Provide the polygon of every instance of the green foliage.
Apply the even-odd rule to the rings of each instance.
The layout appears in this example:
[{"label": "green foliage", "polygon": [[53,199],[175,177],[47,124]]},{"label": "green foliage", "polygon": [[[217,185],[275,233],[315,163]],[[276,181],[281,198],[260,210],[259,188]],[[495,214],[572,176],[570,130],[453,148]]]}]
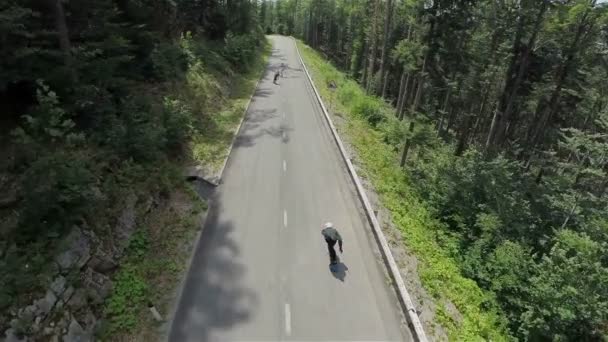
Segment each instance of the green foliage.
[{"label": "green foliage", "polygon": [[0,309],[7,310],[16,302],[21,305],[26,305],[31,304],[25,301],[20,301],[19,294],[43,290],[41,283],[46,280],[48,271],[46,250],[44,242],[36,242],[28,246],[31,250],[24,250],[15,245],[8,247],[4,252],[4,256],[0,260]]},{"label": "green foliage", "polygon": [[163,124],[165,129],[166,141],[169,148],[181,148],[189,139],[194,131],[194,116],[188,106],[178,99],[172,99],[168,97],[165,97],[163,105],[164,106],[163,115]]},{"label": "green foliage", "polygon": [[127,332],[131,330],[137,325],[139,312],[144,309],[151,291],[149,284],[146,281],[145,272],[146,268],[141,264],[146,262],[145,257],[150,247],[147,230],[140,228],[133,235],[130,240],[127,250],[127,259],[121,265],[120,269],[114,278],[112,294],[105,306],[105,313],[110,320],[110,328],[111,332],[115,332],[120,331]]},{"label": "green foliage", "polygon": [[24,205],[21,210],[18,237],[18,241],[22,242],[47,238],[57,237],[68,231],[73,225],[85,217],[97,198],[93,190],[95,179],[86,160],[80,157],[62,152],[56,152],[43,157],[34,162],[24,175],[23,187],[24,199]]},{"label": "green foliage", "polygon": [[185,73],[188,68],[189,62],[190,62],[188,56],[181,47],[180,45],[174,42],[162,42],[156,45],[150,56],[152,62],[153,74],[156,79],[163,81],[178,78]]},{"label": "green foliage", "polygon": [[121,106],[122,117],[115,118],[107,135],[107,143],[124,158],[132,158],[138,162],[151,162],[159,159],[162,155],[163,150],[166,145],[165,129],[153,109],[149,98],[137,96],[129,99]]},{"label": "green foliage", "polygon": [[260,41],[256,35],[252,34],[248,34],[236,35],[230,32],[229,32],[225,40],[224,57],[232,63],[234,67],[241,71],[247,71],[251,66],[252,58],[256,52]]},{"label": "green foliage", "polygon": [[133,258],[138,259],[142,258],[149,249],[149,244],[148,237],[146,234],[144,229],[138,229],[133,235],[129,243],[128,252],[129,256]]},{"label": "green foliage", "polygon": [[606,321],[608,309],[608,263],[605,256],[606,243],[593,241],[587,235],[568,230],[562,230],[555,235],[553,246],[547,255],[543,257],[537,266],[536,275],[532,277],[530,292],[531,302],[522,316],[522,324],[521,329],[529,339],[570,340],[578,336],[586,336],[599,340],[603,338],[605,333],[602,328]]},{"label": "green foliage", "polygon": [[139,265],[126,262],[122,264],[118,274],[114,277],[113,288],[113,292],[105,307],[105,314],[110,318],[110,332],[125,331],[130,331],[137,325],[139,312],[145,308],[146,303],[150,289],[141,273]]},{"label": "green foliage", "polygon": [[380,103],[374,99],[370,99],[366,97],[362,97],[357,99],[357,100],[352,108],[353,114],[359,115],[369,122],[373,127],[377,126],[381,122],[385,120],[385,116],[381,109]]}]

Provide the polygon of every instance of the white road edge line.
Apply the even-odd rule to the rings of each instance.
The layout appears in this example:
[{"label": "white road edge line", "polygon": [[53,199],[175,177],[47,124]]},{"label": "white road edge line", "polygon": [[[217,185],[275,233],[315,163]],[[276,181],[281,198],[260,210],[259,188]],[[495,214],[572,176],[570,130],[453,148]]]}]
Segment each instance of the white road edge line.
[{"label": "white road edge line", "polygon": [[285,303],[285,332],[287,336],[290,336],[291,334],[291,314],[290,305],[289,303]]},{"label": "white road edge line", "polygon": [[405,307],[407,319],[413,327],[415,338],[420,342],[428,342],[427,338],[410,296],[406,288],[398,267],[391,252],[386,239],[374,214],[371,205],[360,180],[349,157],[347,155],[346,151],[334,125],[324,104],[308,70],[303,60],[296,42],[295,38],[291,37],[296,49],[301,64],[310,83],[334,138],[338,146],[341,155],[346,164],[350,175],[354,183],[359,197],[362,202],[367,215],[379,244],[389,271],[397,286],[397,293]]},{"label": "white road edge line", "polygon": [[283,215],[283,223],[284,227],[287,227],[287,212],[288,211],[284,210]]},{"label": "white road edge line", "polygon": [[283,164],[283,171],[286,172],[287,170],[287,163],[284,159]]}]

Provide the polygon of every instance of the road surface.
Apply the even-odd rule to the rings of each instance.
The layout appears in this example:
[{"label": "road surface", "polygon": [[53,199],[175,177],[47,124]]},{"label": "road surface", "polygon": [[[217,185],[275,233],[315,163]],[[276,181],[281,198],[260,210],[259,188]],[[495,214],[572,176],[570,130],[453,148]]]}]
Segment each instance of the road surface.
[{"label": "road surface", "polygon": [[[285,37],[271,37],[273,49],[266,72],[259,84],[225,170],[222,184],[216,190],[200,242],[191,265],[169,336],[171,342],[208,341],[408,341],[412,339],[399,310],[397,298],[389,284],[371,231],[363,215],[343,162],[299,61],[294,41]],[[321,225],[332,220],[344,239],[344,250],[338,272],[330,272],[327,248],[321,234]],[[273,84],[273,75],[283,62],[288,66],[278,84]]]}]

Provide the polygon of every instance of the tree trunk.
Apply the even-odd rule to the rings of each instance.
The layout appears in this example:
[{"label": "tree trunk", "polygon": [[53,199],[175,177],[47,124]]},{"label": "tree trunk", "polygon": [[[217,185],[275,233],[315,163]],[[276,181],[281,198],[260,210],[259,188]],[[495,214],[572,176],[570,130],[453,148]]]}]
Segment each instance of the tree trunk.
[{"label": "tree trunk", "polygon": [[[542,107],[543,101],[540,101],[536,112],[534,124],[532,125],[528,135],[528,144],[532,149],[537,145],[544,134],[542,134],[543,131],[558,107],[561,91],[572,63],[577,52],[577,48],[585,30],[586,26],[586,20],[589,13],[589,9],[587,9],[577,28],[577,31],[573,40],[568,50],[567,56],[563,64],[558,69],[556,77],[556,84],[547,105]],[[593,4],[596,2],[593,0]]]},{"label": "tree trunk", "polygon": [[373,82],[375,75],[375,67],[378,38],[377,30],[378,22],[377,24],[379,13],[379,4],[380,0],[374,0],[374,11],[372,21],[371,33],[370,37],[371,43],[368,64],[369,62],[369,69],[367,75],[367,82],[363,85],[368,93],[371,91],[371,86]]},{"label": "tree trunk", "polygon": [[389,76],[388,78],[389,72],[389,70],[388,70],[384,73],[382,91],[381,96],[382,98],[386,98],[387,92],[388,82]]},{"label": "tree trunk", "polygon": [[380,87],[382,87],[382,96],[385,97],[385,66],[387,58],[388,47],[390,30],[392,15],[392,0],[387,0],[386,8],[386,12],[384,24],[384,39],[381,54],[381,58],[379,70],[380,78],[378,85],[377,93],[380,93]]},{"label": "tree trunk", "polygon": [[536,41],[536,38],[540,29],[547,6],[547,1],[543,0],[536,19],[533,31],[519,59],[519,67],[514,81],[506,98],[506,104],[504,108],[499,108],[503,111],[499,118],[500,121],[497,124],[497,129],[495,133],[494,141],[496,146],[499,146],[503,144],[506,137],[507,126],[511,120],[513,112],[513,109],[518,90],[523,81],[523,77],[528,68],[529,62],[529,58],[532,48]]},{"label": "tree trunk", "polygon": [[464,126],[459,135],[459,138],[455,152],[456,157],[457,156],[461,156],[467,146],[469,135],[470,135],[471,127],[473,124],[474,119],[474,115],[470,114],[467,117],[466,122]]},{"label": "tree trunk", "polygon": [[309,8],[308,28],[308,35],[307,33],[308,39],[307,38],[308,42],[314,49],[313,38],[313,19],[312,8]]},{"label": "tree trunk", "polygon": [[424,77],[421,73],[418,77],[418,86],[417,86],[415,95],[414,100],[411,107],[410,108],[410,112],[413,113],[417,112],[421,96],[423,85],[424,87]]},{"label": "tree trunk", "polygon": [[405,84],[406,77],[406,73],[404,69],[401,75],[399,90],[398,94],[397,103],[395,107],[395,115],[398,117],[400,113],[401,104],[403,97],[403,91]]},{"label": "tree trunk", "polygon": [[415,89],[415,79],[411,78],[410,74],[409,72],[406,77],[406,81],[405,82],[402,96],[402,100],[400,108],[398,110],[399,114],[398,116],[401,121],[404,117],[405,109],[408,103],[409,93],[409,91],[408,91],[410,83],[412,84],[411,88]]},{"label": "tree trunk", "polygon": [[495,138],[501,124],[505,121],[502,118],[504,104],[508,101],[511,91],[513,83],[513,76],[517,61],[520,55],[519,54],[521,43],[521,38],[524,32],[525,24],[525,16],[523,12],[523,8],[520,8],[520,15],[518,20],[517,29],[513,42],[512,55],[508,69],[505,78],[505,83],[504,88],[494,115],[486,141],[485,148],[486,152],[490,152],[494,146],[495,142]]},{"label": "tree trunk", "polygon": [[415,96],[414,101],[409,111],[413,113],[417,112],[420,99],[422,91],[422,89],[424,86],[426,62],[427,60],[426,55],[423,61],[423,63],[422,68],[418,76],[418,84]]},{"label": "tree trunk", "polygon": [[443,128],[443,124],[445,116],[447,113],[447,106],[451,93],[452,88],[448,85],[444,99],[441,111],[441,117],[437,126],[437,132],[440,136]]},{"label": "tree trunk", "polygon": [[[404,167],[406,162],[410,147],[411,143],[411,138],[406,138],[402,155],[400,163],[400,167]],[[410,134],[413,132],[414,128],[414,121],[411,121],[409,126],[409,130]]]},{"label": "tree trunk", "polygon": [[64,10],[61,0],[48,0],[55,20],[55,26],[57,33],[60,48],[63,55],[65,65],[69,72],[71,78],[71,82],[74,83],[77,81],[77,75],[74,66],[71,48],[71,42],[69,37],[69,33]]}]

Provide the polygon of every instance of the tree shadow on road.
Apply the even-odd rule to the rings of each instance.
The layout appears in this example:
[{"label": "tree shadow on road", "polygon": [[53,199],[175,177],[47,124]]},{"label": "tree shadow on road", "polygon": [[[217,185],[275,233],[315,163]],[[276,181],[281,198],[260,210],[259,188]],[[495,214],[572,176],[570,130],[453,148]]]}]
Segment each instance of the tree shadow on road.
[{"label": "tree shadow on road", "polygon": [[258,306],[258,299],[253,290],[247,288],[242,285],[243,278],[246,271],[245,266],[238,262],[239,249],[231,237],[232,232],[236,229],[231,222],[223,222],[219,220],[219,214],[222,210],[220,205],[213,205],[218,202],[212,199],[212,204],[207,217],[198,246],[188,273],[179,304],[178,308],[175,314],[169,335],[169,341],[182,342],[196,341],[198,342],[213,341],[217,339],[217,335],[232,330],[236,326],[251,320]]},{"label": "tree shadow on road", "polygon": [[279,118],[278,110],[274,109],[260,109],[249,112],[237,137],[234,144],[234,148],[253,147],[259,138],[266,136],[279,139],[286,144],[289,140],[289,133],[294,130],[285,124],[280,122],[275,125],[264,125],[267,121]]}]

